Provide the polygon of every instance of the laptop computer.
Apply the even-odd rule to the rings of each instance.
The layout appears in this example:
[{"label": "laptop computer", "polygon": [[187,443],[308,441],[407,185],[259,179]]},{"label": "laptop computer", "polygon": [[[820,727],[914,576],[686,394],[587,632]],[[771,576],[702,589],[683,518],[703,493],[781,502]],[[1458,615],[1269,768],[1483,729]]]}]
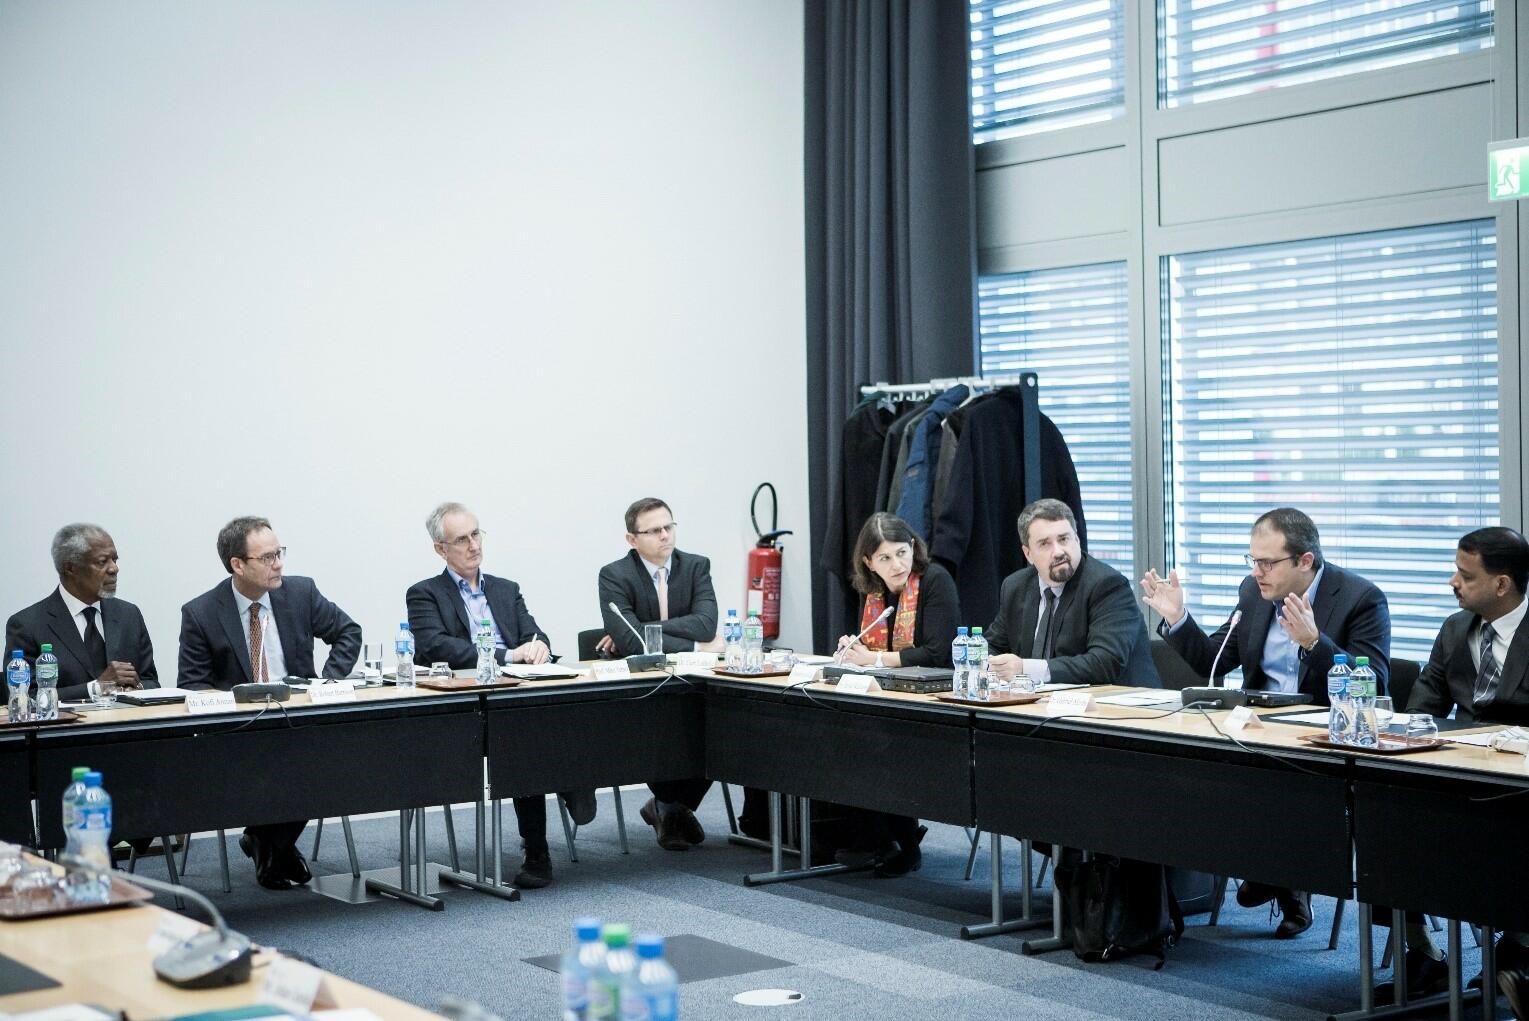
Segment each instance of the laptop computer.
[{"label": "laptop computer", "polygon": [[869,671],[834,665],[823,667],[824,680],[835,679],[843,675],[872,676],[884,690],[926,694],[952,691],[954,670],[944,668],[916,667],[885,668]]}]

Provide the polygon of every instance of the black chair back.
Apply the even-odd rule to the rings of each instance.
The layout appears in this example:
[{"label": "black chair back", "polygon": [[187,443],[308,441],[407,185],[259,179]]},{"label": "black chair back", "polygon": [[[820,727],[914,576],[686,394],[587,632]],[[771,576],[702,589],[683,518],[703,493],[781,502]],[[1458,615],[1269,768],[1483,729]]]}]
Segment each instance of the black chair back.
[{"label": "black chair back", "polygon": [[1150,641],[1150,649],[1155,666],[1165,689],[1182,690],[1187,687],[1207,684],[1206,680],[1198,675],[1175,649],[1165,641],[1155,639]]},{"label": "black chair back", "polygon": [[580,631],[577,638],[578,656],[581,661],[591,661],[600,658],[596,645],[606,632],[602,627]]},{"label": "black chair back", "polygon": [[1406,712],[1411,691],[1420,674],[1421,666],[1417,661],[1400,658],[1391,658],[1389,662],[1389,675],[1386,693],[1392,697],[1394,710],[1399,713]]}]

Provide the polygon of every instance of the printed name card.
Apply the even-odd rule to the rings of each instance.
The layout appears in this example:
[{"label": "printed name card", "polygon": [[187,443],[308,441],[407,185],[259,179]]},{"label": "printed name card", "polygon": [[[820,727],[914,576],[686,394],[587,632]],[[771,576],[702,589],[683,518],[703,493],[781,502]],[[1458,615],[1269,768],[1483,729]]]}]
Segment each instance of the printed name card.
[{"label": "printed name card", "polygon": [[324,973],[308,964],[283,957],[277,957],[268,967],[261,995],[263,1002],[295,1015],[305,1015],[315,1008],[331,1008],[337,1006],[332,993],[328,987]]},{"label": "printed name card", "polygon": [[813,682],[819,679],[821,674],[821,667],[814,664],[798,664],[792,668],[788,681],[789,686],[802,686]]},{"label": "printed name card", "polygon": [[1095,708],[1094,700],[1088,688],[1081,688],[1062,691],[1054,691],[1045,702],[1045,716],[1049,718],[1063,716],[1083,715]]},{"label": "printed name card", "polygon": [[593,678],[598,681],[622,680],[631,678],[631,672],[625,659],[594,663],[592,668]]},{"label": "printed name card", "polygon": [[1260,729],[1264,727],[1259,716],[1252,707],[1244,705],[1234,708],[1230,713],[1225,724],[1225,729],[1233,734],[1253,729]]},{"label": "printed name card", "polygon": [[185,703],[189,715],[198,715],[224,712],[234,709],[236,704],[232,692],[214,691],[188,691]]},{"label": "printed name card", "polygon": [[314,684],[309,687],[308,692],[311,703],[320,705],[356,701],[356,694],[354,685],[346,680],[319,684]]},{"label": "printed name card", "polygon": [[178,914],[168,913],[162,917],[158,926],[147,942],[148,949],[156,956],[184,943],[203,931],[203,926],[191,919]]},{"label": "printed name card", "polygon": [[718,654],[705,652],[682,652],[673,655],[675,667],[682,670],[697,669],[708,669],[718,665],[719,659]]},{"label": "printed name card", "polygon": [[846,674],[841,676],[837,685],[837,691],[854,694],[864,694],[883,690],[875,678],[870,675],[856,675]]}]

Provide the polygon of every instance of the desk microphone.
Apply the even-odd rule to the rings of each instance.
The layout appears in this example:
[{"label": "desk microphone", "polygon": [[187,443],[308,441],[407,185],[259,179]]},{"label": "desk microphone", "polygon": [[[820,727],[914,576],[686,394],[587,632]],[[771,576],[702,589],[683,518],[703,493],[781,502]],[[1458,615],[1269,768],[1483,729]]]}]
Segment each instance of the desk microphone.
[{"label": "desk microphone", "polygon": [[1197,705],[1203,708],[1229,709],[1246,704],[1246,694],[1240,690],[1227,690],[1218,682],[1215,672],[1221,656],[1236,626],[1241,621],[1241,611],[1237,610],[1232,615],[1226,633],[1213,661],[1208,687],[1192,686],[1182,689],[1181,694],[1182,703],[1185,707]]},{"label": "desk microphone", "polygon": [[645,654],[626,657],[629,670],[636,672],[661,668],[664,662],[664,655],[661,649],[656,653],[648,653],[646,646],[646,640],[628,620],[614,601],[609,601],[607,606],[635,636],[639,642]]},{"label": "desk microphone", "polygon": [[1210,677],[1210,685],[1214,687],[1220,687],[1224,685],[1217,680],[1216,669],[1220,658],[1242,616],[1241,609],[1234,611],[1230,621],[1226,633],[1213,661]]},{"label": "desk microphone", "polygon": [[876,627],[890,616],[895,611],[895,606],[887,606],[874,620],[847,645],[842,645],[835,655],[835,660],[841,663],[844,651],[857,643]]}]

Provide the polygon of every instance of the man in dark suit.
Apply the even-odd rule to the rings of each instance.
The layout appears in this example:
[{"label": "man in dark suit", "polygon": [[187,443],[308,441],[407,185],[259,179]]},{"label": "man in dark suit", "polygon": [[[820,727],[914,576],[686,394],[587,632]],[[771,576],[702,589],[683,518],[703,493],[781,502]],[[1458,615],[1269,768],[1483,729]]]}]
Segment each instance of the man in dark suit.
[{"label": "man in dark suit", "polygon": [[[1146,603],[1163,617],[1159,632],[1200,676],[1209,677],[1214,664],[1219,677],[1241,666],[1244,689],[1301,692],[1312,705],[1327,705],[1326,676],[1337,653],[1347,653],[1350,662],[1363,655],[1376,675],[1378,694],[1387,690],[1391,622],[1386,599],[1377,587],[1360,576],[1323,560],[1318,531],[1310,517],[1295,508],[1276,508],[1260,516],[1252,527],[1247,555],[1251,575],[1241,584],[1237,612],[1209,637],[1186,610],[1184,592],[1175,570],[1165,580],[1152,570],[1141,581]],[[1277,900],[1283,917],[1274,934],[1279,938],[1294,938],[1311,926],[1310,894],[1245,880],[1238,891],[1238,904],[1251,907]],[[1235,641],[1226,639],[1235,626]]]},{"label": "man in dark suit", "polygon": [[[550,641],[529,612],[518,583],[481,572],[484,534],[475,515],[461,503],[447,502],[437,507],[425,522],[436,552],[447,563],[443,572],[409,587],[406,597],[410,627],[415,636],[417,657],[421,663],[446,662],[454,669],[469,669],[477,664],[476,634],[478,622],[488,620],[494,633],[496,663],[545,663],[551,658]],[[546,832],[546,803],[542,795],[513,799],[525,853],[523,864],[512,881],[520,888],[541,888],[551,883],[552,871]],[[593,790],[567,794],[571,815],[582,825],[595,815]]]},{"label": "man in dark suit", "polygon": [[77,702],[90,697],[89,686],[93,681],[113,689],[134,689],[159,686],[150,638],[142,614],[134,604],[115,598],[119,573],[118,554],[110,534],[95,524],[77,523],[63,526],[53,538],[51,551],[60,586],[42,600],[12,615],[7,623],[4,649],[6,654],[19,649],[34,666],[42,644],[51,644],[59,666],[59,699]]},{"label": "man in dark suit", "polygon": [[[626,556],[601,568],[598,581],[600,608],[606,632],[600,645],[622,657],[644,652],[641,636],[645,624],[658,623],[662,626],[664,652],[720,651],[722,643],[717,640],[718,611],[707,558],[679,551],[676,547],[676,525],[667,503],[655,498],[643,498],[633,503],[625,513],[626,539],[631,549]],[[704,831],[694,814],[712,783],[708,779],[694,779],[649,783],[653,796],[641,809],[641,818],[656,830],[660,846],[670,850],[685,850],[704,841]]]},{"label": "man in dark suit", "polygon": [[[334,679],[349,675],[361,648],[362,629],[337,606],[326,599],[310,578],[283,575],[284,550],[266,518],[241,516],[226,524],[217,537],[219,559],[232,578],[182,606],[178,687],[228,690],[238,683],[280,681],[286,676],[319,677],[314,665],[313,640],[318,637],[331,647],[321,676]],[[255,862],[259,883],[273,890],[308,882],[312,876],[296,843],[306,820],[247,827],[239,845]]]},{"label": "man in dark suit", "polygon": [[[1506,527],[1487,527],[1470,532],[1459,540],[1450,584],[1461,610],[1446,619],[1433,645],[1429,660],[1412,689],[1406,711],[1443,717],[1454,709],[1457,722],[1529,726],[1529,628],[1522,627],[1529,605],[1524,598],[1529,581],[1529,544],[1521,533]],[[1428,992],[1445,988],[1448,973],[1440,949],[1433,947],[1420,917],[1409,916],[1407,927],[1409,990]],[[1529,1002],[1529,933],[1505,932],[1498,944],[1499,985],[1522,1019]]]},{"label": "man in dark suit", "polygon": [[986,634],[991,654],[990,666],[995,675],[1009,679],[1022,670],[1037,683],[1122,684],[1158,688],[1162,685],[1151,657],[1144,620],[1126,578],[1107,564],[1083,553],[1071,508],[1059,500],[1044,498],[1024,507],[1017,519],[1021,548],[1030,565],[1008,576],[1002,586],[999,612]]}]

